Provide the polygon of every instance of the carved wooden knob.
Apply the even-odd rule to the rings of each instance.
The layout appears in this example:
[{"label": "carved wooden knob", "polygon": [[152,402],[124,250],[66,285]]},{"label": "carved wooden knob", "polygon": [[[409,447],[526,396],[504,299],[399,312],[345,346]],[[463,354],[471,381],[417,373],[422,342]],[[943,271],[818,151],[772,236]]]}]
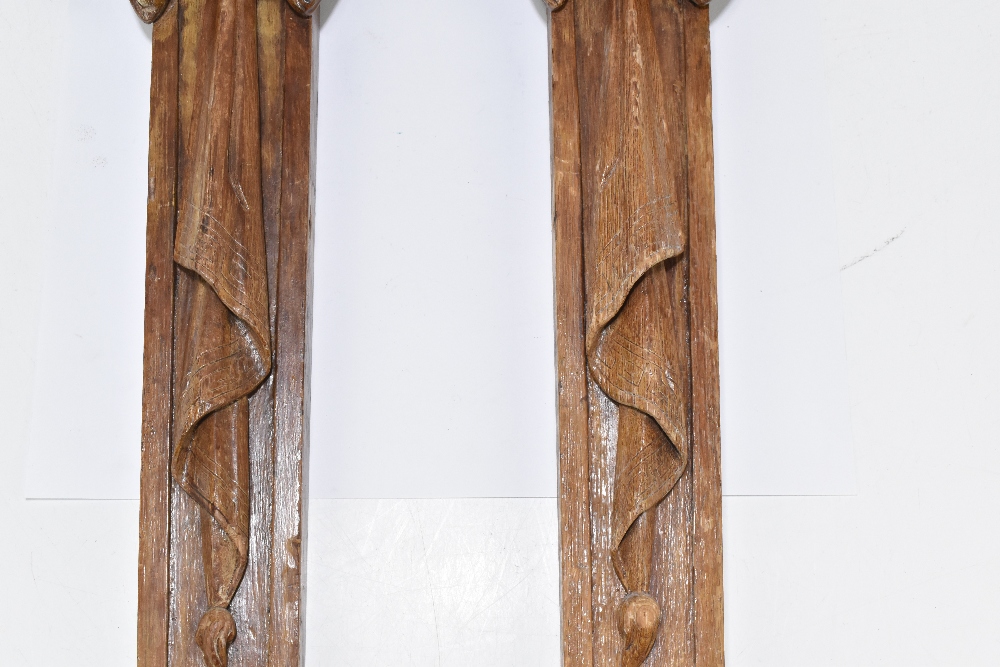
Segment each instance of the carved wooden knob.
[{"label": "carved wooden knob", "polygon": [[649,654],[655,642],[660,623],[660,609],[655,600],[647,593],[631,593],[624,599],[619,608],[619,629],[625,644],[622,652],[621,667],[639,667]]},{"label": "carved wooden knob", "polygon": [[227,647],[236,637],[236,627],[235,622],[228,609],[221,607],[212,607],[201,617],[195,638],[196,642],[203,652],[207,667],[227,667],[228,661]]},{"label": "carved wooden knob", "polygon": [[308,16],[312,14],[320,4],[320,0],[288,0],[288,4],[298,13],[303,16]]},{"label": "carved wooden knob", "polygon": [[148,24],[154,23],[158,19],[169,4],[171,0],[130,0],[132,7],[141,20]]}]

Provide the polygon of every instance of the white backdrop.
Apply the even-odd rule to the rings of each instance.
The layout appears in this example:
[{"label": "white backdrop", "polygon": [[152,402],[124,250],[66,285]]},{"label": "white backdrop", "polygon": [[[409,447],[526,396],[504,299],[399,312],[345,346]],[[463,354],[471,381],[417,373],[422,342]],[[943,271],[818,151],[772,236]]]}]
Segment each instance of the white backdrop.
[{"label": "white backdrop", "polygon": [[[946,8],[928,1],[817,0],[821,72],[828,94],[837,258],[843,289],[850,408],[858,470],[856,496],[726,498],[725,505],[727,648],[730,665],[992,665],[1000,661],[1000,575],[997,480],[1000,456],[996,435],[998,284],[994,258],[1000,250],[1000,228],[992,191],[998,177],[1000,91],[997,77],[999,8],[982,0],[954,3]],[[53,256],[45,232],[56,215],[65,143],[55,129],[66,81],[59,57],[73,33],[69,0],[55,0],[42,8],[0,1],[0,212],[0,343],[8,381],[0,385],[0,591],[0,663],[15,665],[125,665],[133,663],[137,503],[25,501],[21,480],[27,459],[39,332],[45,320],[43,286]],[[376,664],[453,665],[556,664],[555,514],[552,500],[313,501],[310,520],[308,664],[367,664],[357,658],[379,638],[379,629],[364,621],[382,612],[400,627],[404,641],[383,643]],[[732,0],[713,23],[713,39],[748,11],[763,0]]]}]

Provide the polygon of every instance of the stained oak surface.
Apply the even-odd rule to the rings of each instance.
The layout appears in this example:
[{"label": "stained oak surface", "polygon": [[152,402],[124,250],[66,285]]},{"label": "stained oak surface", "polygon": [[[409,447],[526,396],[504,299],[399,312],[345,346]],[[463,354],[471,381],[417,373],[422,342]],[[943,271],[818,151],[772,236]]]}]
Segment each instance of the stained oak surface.
[{"label": "stained oak surface", "polygon": [[[268,249],[268,286],[276,359],[274,372],[250,399],[252,495],[251,563],[231,606],[241,632],[229,653],[234,666],[302,664],[302,563],[305,503],[303,470],[308,456],[308,350],[311,274],[316,25],[303,6],[293,7],[280,0],[261,0],[258,13],[264,218]],[[657,640],[645,665],[722,665],[721,528],[718,453],[718,382],[708,29],[708,13],[686,0],[633,0],[647,3],[666,91],[664,117],[676,142],[670,149],[689,243],[674,268],[685,280],[671,283],[672,300],[682,304],[688,335],[685,396],[689,397],[690,464],[665,499],[649,513],[653,547],[649,589],[663,611]],[[620,409],[588,375],[585,338],[586,288],[582,155],[587,154],[591,116],[580,109],[598,109],[600,102],[581,42],[580,0],[571,0],[552,13],[557,353],[560,415],[560,492],[564,658],[566,665],[619,665],[623,648],[615,613],[625,591],[611,565],[614,458]],[[197,505],[169,482],[171,347],[175,317],[172,239],[176,210],[177,128],[192,103],[184,91],[185,71],[196,66],[179,35],[184,8],[200,0],[176,0],[155,23],[151,125],[140,567],[139,665],[200,665],[202,657],[191,638],[205,602]]]},{"label": "stained oak surface", "polygon": [[[689,0],[639,0],[645,5],[632,14],[651,21],[665,93],[660,116],[672,141],[668,156],[680,177],[676,186],[687,238],[686,250],[678,259],[685,280],[674,284],[687,326],[687,388],[690,459],[682,477],[650,515],[653,525],[652,593],[663,612],[658,637],[644,665],[718,667],[723,665],[721,486],[719,463],[719,402],[710,58],[707,9]],[[564,666],[619,667],[624,649],[617,611],[625,591],[611,564],[615,454],[620,409],[588,374],[585,345],[585,245],[582,217],[587,195],[586,177],[582,177],[581,157],[600,148],[586,143],[601,140],[597,125],[607,92],[597,85],[603,71],[587,63],[613,60],[614,54],[593,50],[611,27],[608,6],[597,7],[591,0],[569,0],[551,12],[554,210],[557,352],[559,380],[560,520]],[[627,10],[637,3],[617,2]]]},{"label": "stained oak surface", "polygon": [[556,348],[558,387],[559,488],[562,631],[565,665],[588,667],[593,664],[593,635],[591,529],[588,399],[584,333],[583,248],[580,181],[579,114],[574,16],[570,9],[551,12],[553,160]]},{"label": "stained oak surface", "polygon": [[177,6],[175,2],[153,27],[153,59],[151,83],[149,187],[147,215],[147,252],[144,339],[143,397],[138,602],[138,667],[158,667],[167,664],[169,576],[170,457],[171,425],[173,309],[174,291],[173,238],[176,204],[176,159],[178,56]]},{"label": "stained oak surface", "polygon": [[[235,667],[302,664],[301,628],[303,623],[302,562],[305,519],[304,471],[308,456],[308,384],[312,230],[314,203],[315,87],[317,22],[308,16],[317,2],[290,4],[284,0],[260,0],[257,4],[257,45],[261,114],[261,174],[271,336],[275,348],[273,373],[250,395],[250,544],[247,570],[230,606],[237,625],[237,637],[229,649],[229,664]],[[188,89],[199,64],[192,31],[183,31],[184,12],[198,11],[206,0],[172,0],[155,20],[150,129],[150,185],[147,230],[147,267],[140,534],[138,663],[141,667],[200,666],[205,660],[193,637],[206,605],[199,506],[171,480],[169,468],[171,440],[173,342],[176,318],[173,243],[177,212],[178,130],[191,115],[193,98]]]}]

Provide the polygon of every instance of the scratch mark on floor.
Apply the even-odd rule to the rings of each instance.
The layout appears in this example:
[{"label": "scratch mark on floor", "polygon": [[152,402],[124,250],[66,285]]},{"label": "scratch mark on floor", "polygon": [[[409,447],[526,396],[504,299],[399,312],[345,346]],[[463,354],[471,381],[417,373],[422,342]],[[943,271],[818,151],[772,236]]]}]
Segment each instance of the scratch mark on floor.
[{"label": "scratch mark on floor", "polygon": [[417,525],[423,556],[423,562],[428,584],[428,590],[431,598],[437,651],[437,665],[440,667],[441,663],[441,652],[440,633],[432,577],[428,561],[429,554],[424,537],[424,532],[423,525],[412,503],[408,508],[412,519]]},{"label": "scratch mark on floor", "polygon": [[843,271],[856,265],[884,249],[898,239],[905,233],[906,229],[904,228],[895,235],[888,239],[868,253],[858,257],[850,262],[842,266],[840,270]]}]

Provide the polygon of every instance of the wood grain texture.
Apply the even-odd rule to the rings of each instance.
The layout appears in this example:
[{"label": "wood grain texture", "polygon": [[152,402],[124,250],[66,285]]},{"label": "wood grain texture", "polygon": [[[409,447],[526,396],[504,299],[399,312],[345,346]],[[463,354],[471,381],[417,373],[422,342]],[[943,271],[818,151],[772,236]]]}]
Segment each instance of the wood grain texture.
[{"label": "wood grain texture", "polygon": [[[308,357],[314,181],[315,51],[318,23],[285,0],[257,0],[253,58],[242,52],[258,73],[254,94],[259,100],[259,172],[262,226],[266,256],[266,296],[269,314],[263,325],[274,344],[273,371],[249,396],[241,418],[246,422],[249,453],[249,534],[246,569],[229,605],[235,627],[235,638],[228,650],[229,666],[302,665],[302,549],[308,405]],[[199,147],[196,120],[205,103],[198,100],[199,80],[212,47],[213,24],[202,21],[210,0],[173,0],[154,24],[153,82],[151,92],[150,199],[149,206],[143,450],[140,539],[139,664],[145,667],[201,666],[214,660],[197,646],[198,624],[212,602],[206,591],[206,539],[217,540],[212,530],[205,532],[205,510],[169,476],[172,437],[176,438],[171,405],[178,323],[190,309],[191,290],[177,291],[178,281],[190,279],[174,270],[174,237],[178,219],[177,182],[196,164]],[[229,639],[228,614],[207,615],[222,637]],[[242,135],[229,133],[230,146]]]},{"label": "wood grain texture", "polygon": [[312,289],[312,258],[315,187],[316,42],[318,37],[318,20],[296,14],[287,6],[284,11],[285,39],[281,210],[278,255],[275,394],[275,470],[272,573],[270,610],[273,626],[269,649],[269,666],[284,667],[304,664],[303,641],[304,610],[303,606],[305,523],[307,490],[309,389]]},{"label": "wood grain texture", "polygon": [[148,184],[143,386],[139,562],[137,663],[139,667],[158,667],[166,664],[168,633],[169,563],[170,457],[172,401],[172,367],[170,342],[173,338],[174,271],[173,241],[176,187],[178,52],[177,7],[175,3],[153,27],[153,57],[150,100],[149,178]]},{"label": "wood grain texture", "polygon": [[[721,536],[721,487],[719,471],[718,368],[711,116],[707,2],[684,0],[569,0],[551,15],[553,102],[553,155],[556,249],[557,360],[560,384],[560,502],[564,664],[609,667],[723,666]],[[688,442],[689,463],[663,500],[637,518],[623,540],[615,519],[615,494],[619,490],[621,437],[644,437],[634,411],[611,399],[588,367],[585,394],[573,389],[580,360],[588,352],[581,337],[586,318],[585,303],[602,278],[585,264],[597,260],[585,250],[589,234],[600,233],[600,220],[587,222],[587,216],[616,215],[608,200],[638,214],[662,197],[674,201],[651,221],[675,218],[683,245],[674,258],[656,260],[649,272],[659,272],[656,303],[668,305],[682,333],[672,400],[686,410],[680,431],[670,434],[674,444]],[[590,595],[579,593],[584,579],[581,554],[590,555]],[[637,158],[620,157],[622,137],[633,146],[647,146]],[[601,194],[611,178],[619,178],[618,193]],[[641,236],[612,236],[619,243],[641,243]],[[577,416],[585,405],[589,421],[585,433]],[[630,592],[648,584],[650,600]],[[656,627],[654,644],[648,647],[648,628]],[[615,115],[628,98],[627,114]],[[615,572],[616,549],[623,565]],[[624,177],[612,172],[625,163]],[[577,485],[586,480],[586,498]],[[572,236],[578,223],[582,238]],[[645,327],[649,313],[638,316]],[[580,529],[589,524],[589,537]]]},{"label": "wood grain texture", "polygon": [[592,575],[590,540],[588,421],[587,377],[584,344],[583,243],[581,216],[578,89],[576,79],[575,27],[572,9],[564,9],[550,14],[553,129],[553,188],[554,194],[555,318],[557,345],[559,444],[559,482],[563,664],[590,667],[593,663],[593,626],[591,605]]},{"label": "wood grain texture", "polygon": [[688,6],[685,18],[685,38],[687,94],[690,227],[689,243],[692,382],[692,462],[694,491],[693,538],[695,616],[694,620],[695,662],[698,667],[723,667],[724,649],[721,450],[714,180],[714,155],[712,133],[711,64],[708,11]]}]

